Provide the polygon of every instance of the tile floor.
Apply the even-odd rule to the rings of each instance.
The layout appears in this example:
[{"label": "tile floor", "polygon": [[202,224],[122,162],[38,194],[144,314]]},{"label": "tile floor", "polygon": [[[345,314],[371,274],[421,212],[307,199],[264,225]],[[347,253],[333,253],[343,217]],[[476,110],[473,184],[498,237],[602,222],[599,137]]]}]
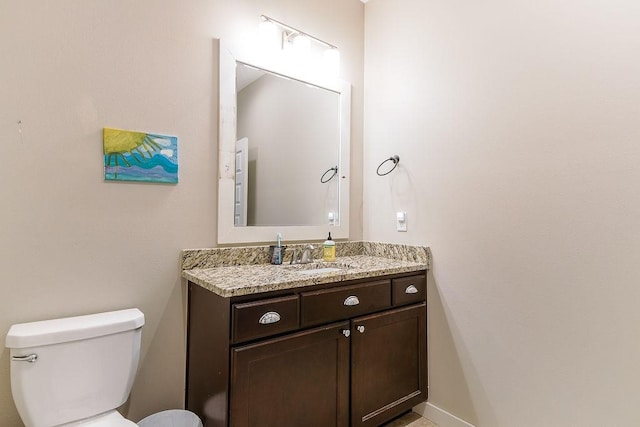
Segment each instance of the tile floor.
[{"label": "tile floor", "polygon": [[437,425],[425,418],[424,418],[413,412],[410,412],[405,415],[391,422],[384,425],[383,427],[437,427]]}]

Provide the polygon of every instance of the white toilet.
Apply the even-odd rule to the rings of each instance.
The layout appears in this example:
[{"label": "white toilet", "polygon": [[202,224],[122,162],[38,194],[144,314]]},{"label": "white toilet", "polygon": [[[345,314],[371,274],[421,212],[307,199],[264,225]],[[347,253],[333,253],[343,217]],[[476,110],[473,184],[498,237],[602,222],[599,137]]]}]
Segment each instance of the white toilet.
[{"label": "white toilet", "polygon": [[134,380],[139,359],[142,327],[144,323],[144,315],[138,308],[111,312],[13,325],[6,336],[6,347],[10,348],[11,364],[11,383],[13,398],[19,413],[26,427],[80,426],[85,427],[133,427],[135,423],[124,418],[116,409],[127,401]]}]

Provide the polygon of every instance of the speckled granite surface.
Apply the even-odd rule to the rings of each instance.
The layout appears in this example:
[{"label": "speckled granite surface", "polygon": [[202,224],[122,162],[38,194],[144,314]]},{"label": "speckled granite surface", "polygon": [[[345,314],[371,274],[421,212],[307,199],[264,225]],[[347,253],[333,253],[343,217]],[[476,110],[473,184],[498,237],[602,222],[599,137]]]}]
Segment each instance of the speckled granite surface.
[{"label": "speckled granite surface", "polygon": [[[269,246],[250,246],[248,247],[234,247],[203,249],[187,249],[182,251],[181,270],[188,270],[196,268],[206,268],[269,263]],[[403,245],[384,243],[355,241],[357,242],[336,242],[336,257],[338,258],[361,255],[380,257],[427,264],[427,268],[431,267],[431,256],[429,248],[422,246]],[[293,245],[285,245],[286,249],[284,263],[290,262],[294,248],[300,250],[309,244],[295,244]],[[322,245],[314,243],[313,259],[322,259]]]},{"label": "speckled granite surface", "polygon": [[[314,243],[313,259],[318,260],[311,264],[288,265],[293,247],[302,248],[307,244],[289,245],[282,265],[269,265],[268,246],[203,249],[191,249],[182,251],[182,261],[183,277],[223,297],[228,297],[328,283],[429,269],[431,265],[431,255],[428,247],[368,242],[337,242],[336,249],[337,260],[333,263],[325,263],[321,262],[322,246]],[[322,270],[328,267],[331,271]]]}]

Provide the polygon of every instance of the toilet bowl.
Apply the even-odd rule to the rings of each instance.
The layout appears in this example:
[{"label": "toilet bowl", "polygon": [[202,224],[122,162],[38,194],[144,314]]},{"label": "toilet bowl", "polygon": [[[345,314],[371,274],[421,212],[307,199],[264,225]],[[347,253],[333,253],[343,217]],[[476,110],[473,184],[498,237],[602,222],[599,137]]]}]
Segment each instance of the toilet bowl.
[{"label": "toilet bowl", "polygon": [[185,410],[172,409],[160,412],[151,415],[137,422],[139,427],[203,427],[203,424],[196,414]]},{"label": "toilet bowl", "polygon": [[26,427],[133,427],[135,423],[124,418],[116,409],[126,402],[130,393],[139,360],[142,327],[144,323],[144,314],[136,308],[111,312],[12,325],[4,343],[10,350],[11,389],[15,404]]}]

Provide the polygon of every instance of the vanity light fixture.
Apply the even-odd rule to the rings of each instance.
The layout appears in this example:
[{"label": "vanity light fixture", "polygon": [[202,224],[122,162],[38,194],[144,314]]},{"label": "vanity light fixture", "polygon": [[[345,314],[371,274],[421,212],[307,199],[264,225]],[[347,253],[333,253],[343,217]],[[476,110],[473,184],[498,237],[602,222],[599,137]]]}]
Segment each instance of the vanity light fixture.
[{"label": "vanity light fixture", "polygon": [[327,42],[272,18],[265,15],[261,15],[262,20],[259,26],[259,32],[264,41],[269,40],[269,43],[278,37],[276,32],[281,31],[281,50],[287,50],[292,49],[296,55],[304,56],[308,55],[311,50],[311,43],[312,41],[324,48],[323,59],[325,69],[332,75],[337,76],[339,71],[340,58],[340,54],[337,47]]}]

